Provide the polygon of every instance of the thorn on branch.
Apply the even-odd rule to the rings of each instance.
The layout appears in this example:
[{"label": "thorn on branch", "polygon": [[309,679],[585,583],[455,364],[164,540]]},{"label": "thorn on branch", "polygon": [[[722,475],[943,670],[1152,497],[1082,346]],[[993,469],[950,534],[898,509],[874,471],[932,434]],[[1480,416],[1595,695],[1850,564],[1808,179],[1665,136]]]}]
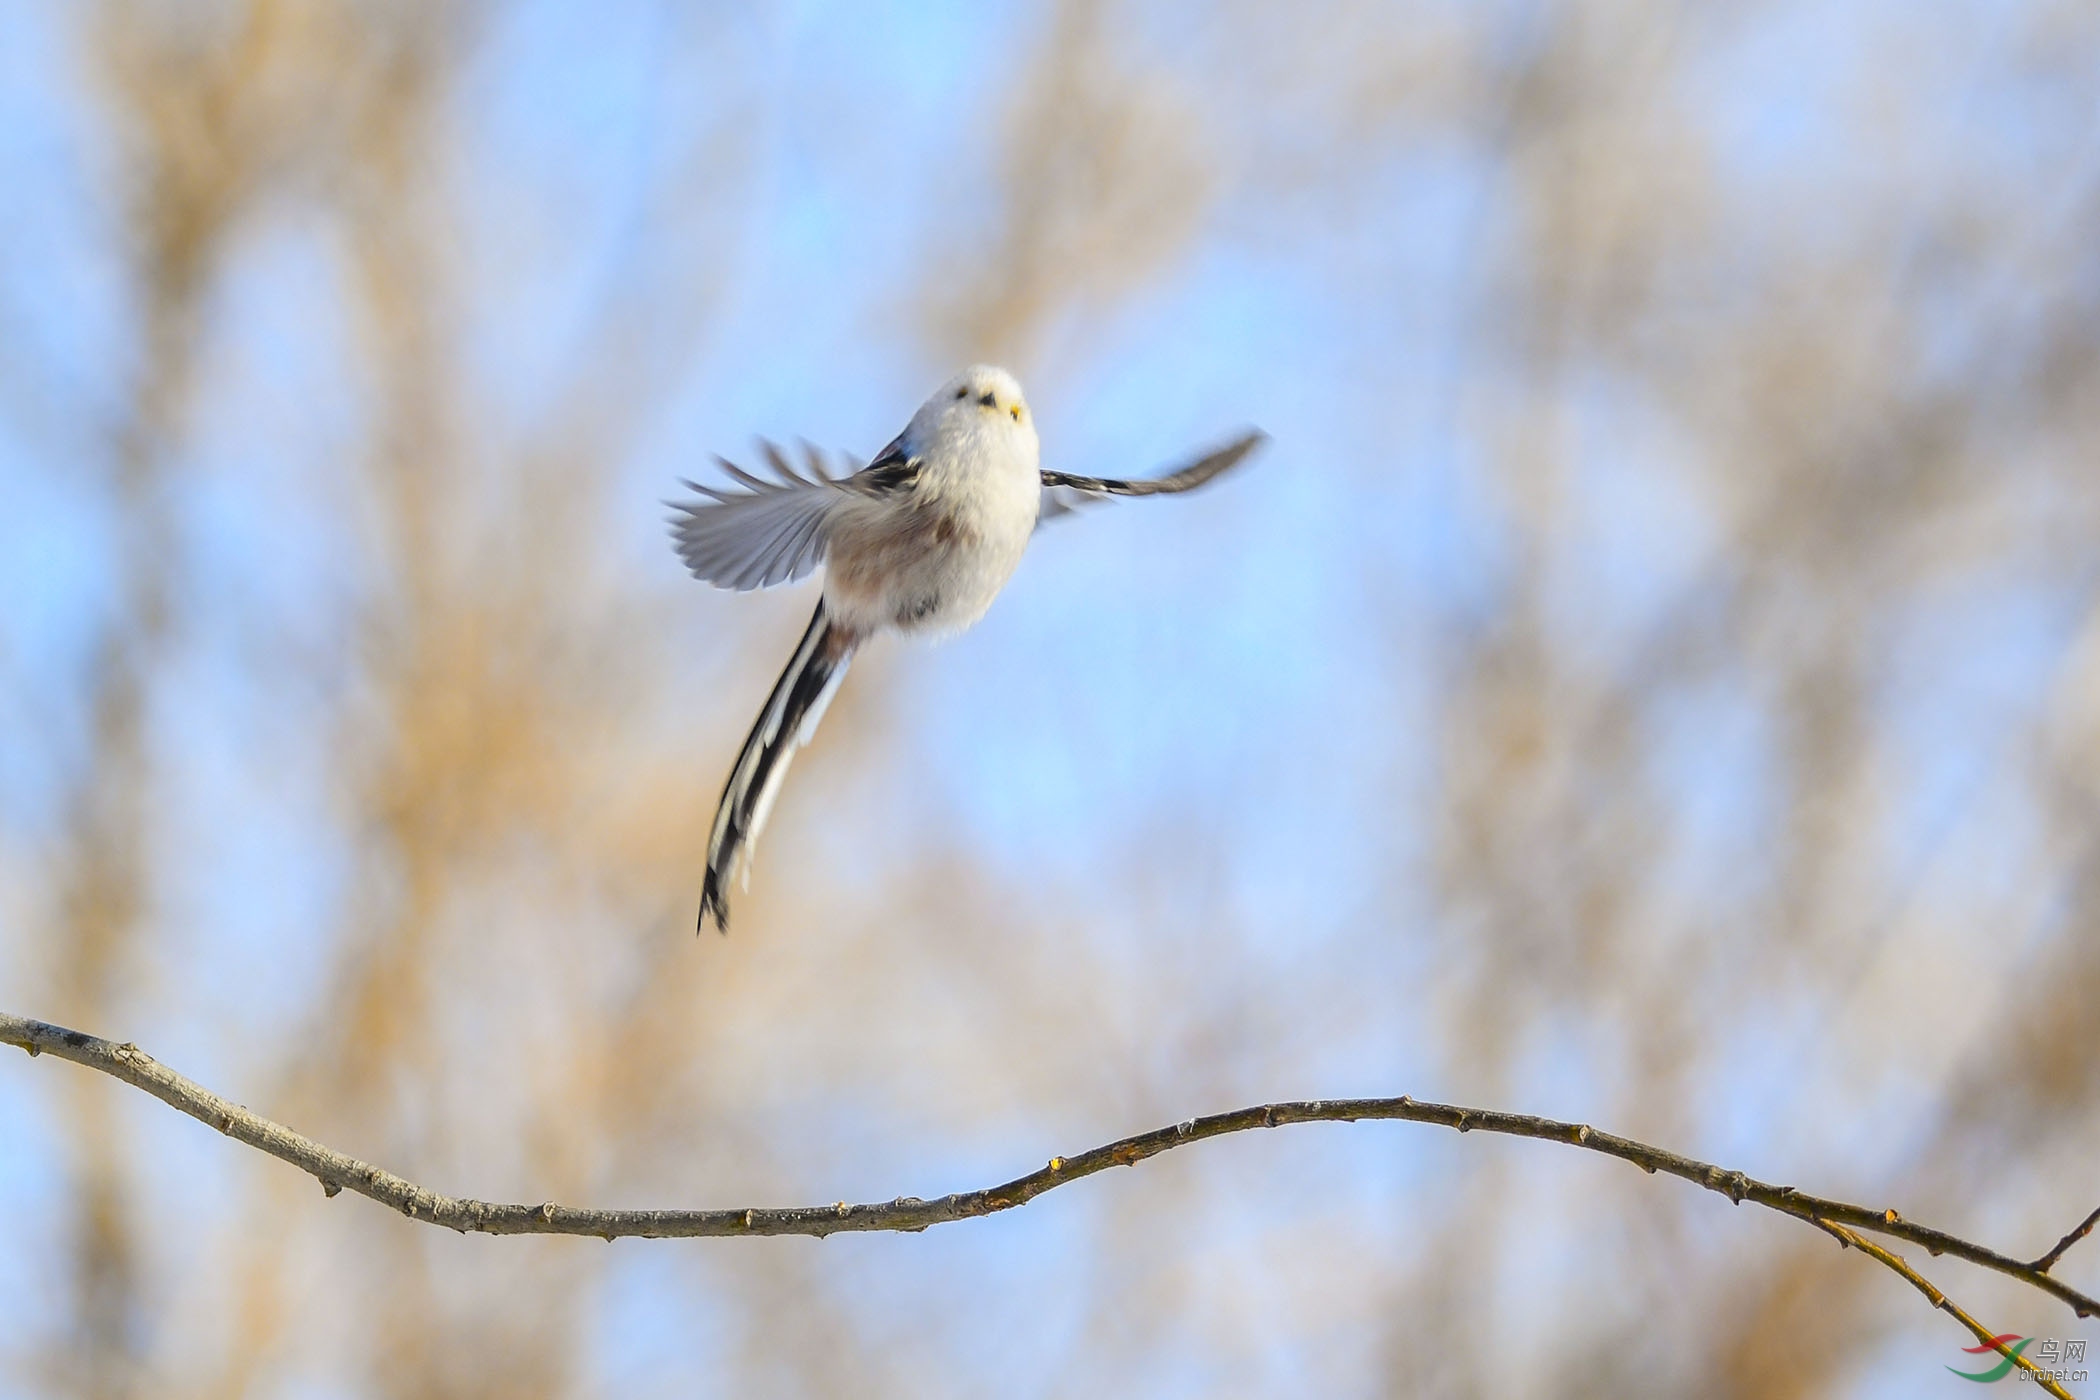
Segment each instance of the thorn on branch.
[{"label": "thorn on branch", "polygon": [[340,1193],[342,1188],[338,1182],[323,1178],[320,1183],[325,1197],[332,1199]]}]

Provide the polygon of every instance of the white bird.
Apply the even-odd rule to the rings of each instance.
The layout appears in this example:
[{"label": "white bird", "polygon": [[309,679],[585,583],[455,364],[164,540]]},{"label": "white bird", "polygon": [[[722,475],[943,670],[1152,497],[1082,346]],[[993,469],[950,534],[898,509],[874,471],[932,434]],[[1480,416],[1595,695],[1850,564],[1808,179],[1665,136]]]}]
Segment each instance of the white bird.
[{"label": "white bird", "polygon": [[1185,492],[1237,464],[1265,438],[1254,430],[1161,479],[1124,481],[1040,470],[1037,429],[1017,381],[1003,369],[979,365],[954,376],[920,407],[902,433],[860,471],[833,479],[816,449],[806,448],[810,472],[800,475],[772,443],[759,444],[779,480],[767,481],[716,458],[738,490],[683,483],[703,499],[674,504],[671,528],[678,553],[697,579],[741,592],[801,578],[821,563],[826,567],[822,595],[806,632],[746,739],[722,793],[708,847],[699,918],[727,933],[727,882],[739,872],[748,880],[748,859],[797,747],[809,741],[856,648],[882,631],[937,635],[958,632],[981,618],[1016,566],[1038,522],[1091,497]]}]

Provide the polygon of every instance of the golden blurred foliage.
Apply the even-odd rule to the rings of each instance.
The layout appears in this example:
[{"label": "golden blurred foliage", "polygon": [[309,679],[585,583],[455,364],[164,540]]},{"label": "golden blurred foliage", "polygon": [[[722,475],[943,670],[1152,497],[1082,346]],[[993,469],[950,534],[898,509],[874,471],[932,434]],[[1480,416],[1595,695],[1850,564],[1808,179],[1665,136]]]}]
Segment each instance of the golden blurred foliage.
[{"label": "golden blurred foliage", "polygon": [[[2100,13],[2073,2],[2020,7],[1955,72],[1928,19],[1861,15],[1836,31],[1914,38],[1833,81],[1851,167],[1819,177],[1817,134],[1785,129],[1790,54],[1842,65],[1812,8],[1616,0],[1477,6],[1044,0],[998,21],[1008,47],[965,66],[972,109],[885,292],[873,356],[1009,360],[1038,391],[1101,376],[1134,317],[1170,318],[1205,260],[1261,260],[1398,326],[1449,303],[1439,368],[1351,346],[1304,400],[1333,433],[1238,483],[1272,552],[1335,584],[1334,676],[1199,782],[1098,822],[1121,855],[1095,879],[1035,848],[1027,869],[973,841],[920,772],[941,708],[880,654],[859,668],[796,774],[727,943],[689,935],[710,800],[802,600],[710,600],[631,557],[637,498],[618,468],[658,448],[752,264],[771,135],[745,15],[651,10],[669,86],[717,101],[659,152],[634,225],[558,317],[552,370],[474,316],[535,294],[536,221],[473,131],[524,5],[331,0],[110,1],[66,19],[107,158],[128,357],[95,392],[53,401],[21,346],[0,352],[11,441],[76,418],[109,539],[56,820],[9,830],[0,1005],[141,1044],[255,1110],[438,1189],[497,1199],[701,1206],[872,1199],[985,1185],[1059,1151],[1265,1096],[1406,1092],[1564,1114],[2036,1254],[2093,1205],[2100,1116],[2100,609],[2100,192],[2094,168]],[[1598,1162],[1368,1126],[1219,1143],[928,1237],[646,1245],[455,1238],[376,1214],[66,1069],[15,1065],[48,1128],[55,1225],[5,1236],[49,1284],[44,1310],[0,1327],[0,1396],[1076,1393],[1080,1391],[1819,1395],[1938,1374],[1964,1338],[1879,1270],[1815,1235]],[[214,833],[175,717],[239,694],[260,752],[296,735],[305,862],[330,897],[258,945],[196,926]],[[279,333],[332,370],[329,403],[286,402],[272,366],[228,347],[238,277],[286,227],[322,250],[320,312]],[[279,626],[226,600],[275,586],[197,523],[199,496],[326,522],[326,626]],[[1402,510],[1411,447],[1447,454],[1466,532],[1289,539],[1288,473],[1315,477],[1365,518]],[[1358,883],[1280,928],[1239,893],[1243,865],[1340,841]],[[1449,286],[1405,285],[1392,217],[1414,160],[1458,192]],[[2073,1331],[2004,1281],[1949,1269],[1936,1280],[2009,1331]],[[1291,784],[1344,833],[1281,828]],[[1142,522],[1162,540],[1203,527],[1163,506]],[[1318,737],[1359,725],[1354,772]],[[1451,553],[1487,561],[1425,599]],[[1781,113],[1718,106],[1747,87]]]}]

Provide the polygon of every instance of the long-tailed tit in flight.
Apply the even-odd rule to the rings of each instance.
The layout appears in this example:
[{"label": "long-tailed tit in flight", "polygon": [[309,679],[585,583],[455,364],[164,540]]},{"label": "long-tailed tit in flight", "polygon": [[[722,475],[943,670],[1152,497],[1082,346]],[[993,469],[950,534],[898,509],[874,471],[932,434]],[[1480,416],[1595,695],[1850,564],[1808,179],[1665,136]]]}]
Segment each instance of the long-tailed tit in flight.
[{"label": "long-tailed tit in flight", "polygon": [[884,630],[935,635],[960,631],[978,620],[1011,574],[1039,521],[1088,498],[1178,493],[1198,487],[1243,460],[1265,437],[1254,430],[1163,478],[1127,482],[1040,470],[1037,430],[1017,381],[1002,369],[978,365],[954,377],[925,402],[899,436],[862,470],[833,479],[815,449],[808,450],[808,475],[798,473],[771,443],[760,444],[778,480],[765,480],[717,458],[733,485],[719,489],[686,482],[702,499],[676,504],[671,528],[679,554],[697,579],[743,591],[801,578],[823,563],[823,593],[801,642],[770,694],[730,773],[712,826],[700,907],[701,926],[710,917],[726,933],[728,881],[747,870],[749,856],[797,747],[809,741],[856,648]]}]

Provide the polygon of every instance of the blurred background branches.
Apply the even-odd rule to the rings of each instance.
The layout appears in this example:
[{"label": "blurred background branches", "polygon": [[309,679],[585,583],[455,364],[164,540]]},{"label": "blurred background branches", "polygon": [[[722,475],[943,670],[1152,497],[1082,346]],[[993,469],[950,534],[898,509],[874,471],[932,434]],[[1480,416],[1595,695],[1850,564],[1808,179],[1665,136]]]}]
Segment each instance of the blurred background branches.
[{"label": "blurred background branches", "polygon": [[[0,0],[0,1001],[145,1044],[214,1086],[416,1179],[535,1201],[865,1200],[909,1182],[973,1184],[1050,1139],[1095,1141],[1237,1102],[1413,1087],[1585,1121],[2039,1251],[2091,1207],[2100,1089],[2100,571],[2099,13],[2090,4],[1248,3],[1087,0],[910,10],[387,0]],[[1957,1394],[1945,1324],[1823,1242],[1690,1201],[1659,1206],[1606,1168],[1414,1139],[1267,1135],[948,1235],[666,1253],[371,1227],[112,1085],[14,1071],[0,1078],[0,1238],[37,1267],[0,1278],[0,1396],[1075,1392]],[[716,596],[680,578],[655,502],[690,465],[759,431],[867,454],[955,366],[1001,358],[1027,383],[1055,466],[1138,474],[1248,421],[1276,438],[1259,470],[1173,508],[1130,504],[1048,531],[986,625],[951,645],[867,656],[784,800],[727,943],[688,937],[708,803],[808,599]],[[1999,1279],[1936,1278],[1998,1330],[2055,1336],[2062,1320]]]}]

